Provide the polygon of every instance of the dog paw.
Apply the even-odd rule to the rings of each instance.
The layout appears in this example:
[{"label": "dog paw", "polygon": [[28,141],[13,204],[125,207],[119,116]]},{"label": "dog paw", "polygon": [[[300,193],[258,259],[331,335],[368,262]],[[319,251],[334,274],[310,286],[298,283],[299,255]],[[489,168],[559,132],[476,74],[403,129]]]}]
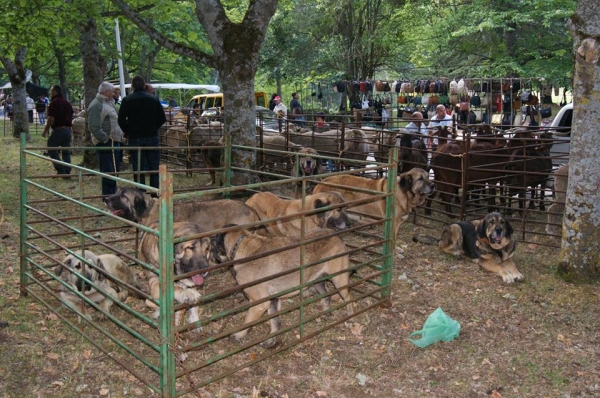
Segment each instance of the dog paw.
[{"label": "dog paw", "polygon": [[519,273],[515,274],[508,273],[504,275],[502,275],[502,278],[504,282],[509,284],[521,279],[523,279],[523,275]]},{"label": "dog paw", "polygon": [[198,302],[200,300],[201,296],[195,289],[186,289],[181,292],[180,297],[180,301],[181,303],[194,304]]},{"label": "dog paw", "polygon": [[247,332],[248,331],[244,330],[237,333],[235,333],[232,335],[231,336],[232,339],[238,342],[242,340],[247,334]]},{"label": "dog paw", "polygon": [[259,344],[263,347],[269,349],[273,349],[277,347],[278,345],[278,340],[274,337],[269,339]]}]

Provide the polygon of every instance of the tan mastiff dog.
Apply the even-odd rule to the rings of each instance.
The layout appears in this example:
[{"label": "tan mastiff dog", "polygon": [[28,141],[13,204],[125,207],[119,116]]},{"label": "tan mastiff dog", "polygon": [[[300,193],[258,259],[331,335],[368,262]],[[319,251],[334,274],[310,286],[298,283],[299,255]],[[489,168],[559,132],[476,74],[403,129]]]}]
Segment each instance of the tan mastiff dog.
[{"label": "tan mastiff dog", "polygon": [[[339,192],[331,191],[306,196],[304,200],[300,199],[283,199],[269,192],[263,192],[255,194],[246,201],[246,204],[253,208],[262,220],[286,216],[292,216],[302,211],[313,210],[344,203],[344,198]],[[348,217],[344,207],[340,207],[309,215],[304,216],[305,228],[305,233],[310,233],[312,230],[320,228],[329,228],[339,230],[348,228],[349,222]],[[288,218],[272,222],[267,224],[267,228],[272,236],[297,236],[301,234],[302,216]]]},{"label": "tan mastiff dog", "polygon": [[[394,238],[398,236],[400,225],[407,220],[409,214],[416,207],[424,203],[427,198],[434,190],[434,183],[429,179],[429,175],[424,169],[415,168],[398,176],[395,197],[395,213]],[[314,188],[313,194],[332,191],[339,191],[347,202],[372,197],[369,193],[358,192],[352,188],[357,188],[381,192],[385,192],[387,188],[387,179],[374,179],[350,175],[339,175],[326,178]],[[372,215],[380,218],[385,217],[385,199],[381,199],[353,207],[350,209],[368,215]],[[326,185],[323,183],[335,184],[335,186]]]}]

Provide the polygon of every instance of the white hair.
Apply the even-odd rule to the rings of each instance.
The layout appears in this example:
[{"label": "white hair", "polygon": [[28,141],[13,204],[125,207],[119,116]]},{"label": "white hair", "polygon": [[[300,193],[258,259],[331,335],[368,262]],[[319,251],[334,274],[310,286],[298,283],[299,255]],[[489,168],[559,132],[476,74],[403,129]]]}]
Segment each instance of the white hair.
[{"label": "white hair", "polygon": [[112,83],[105,81],[101,83],[98,88],[98,93],[102,93],[107,90],[111,90],[112,91],[114,90],[114,86]]}]

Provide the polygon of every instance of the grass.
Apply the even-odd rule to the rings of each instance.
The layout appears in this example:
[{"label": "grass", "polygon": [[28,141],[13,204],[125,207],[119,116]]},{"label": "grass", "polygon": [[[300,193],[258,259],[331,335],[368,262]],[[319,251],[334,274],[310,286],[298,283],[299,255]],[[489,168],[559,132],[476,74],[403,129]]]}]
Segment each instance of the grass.
[{"label": "grass", "polygon": [[[196,396],[203,397],[486,397],[495,389],[504,397],[590,397],[600,395],[600,292],[597,285],[570,285],[557,276],[554,261],[558,254],[557,249],[525,244],[519,246],[514,260],[525,277],[523,282],[507,286],[496,276],[485,273],[470,261],[440,253],[436,248],[412,243],[413,225],[408,222],[400,229],[405,248],[403,259],[395,258],[391,306],[371,311],[293,348],[202,389]],[[5,221],[0,227],[0,318],[10,324],[0,332],[0,396],[5,397],[155,397],[148,389],[61,322],[32,297],[19,297],[18,272],[18,141],[4,137],[0,161],[1,200],[5,211]],[[447,314],[461,323],[461,333],[455,341],[435,344],[423,349],[417,348],[406,339],[412,331],[420,330],[427,316],[440,306]],[[56,188],[68,192],[73,183],[56,179]],[[32,167],[45,171],[49,165],[33,160]],[[33,145],[43,145],[44,140],[33,134]],[[99,184],[88,187],[89,192],[99,191]],[[407,279],[398,279],[405,272]]]}]

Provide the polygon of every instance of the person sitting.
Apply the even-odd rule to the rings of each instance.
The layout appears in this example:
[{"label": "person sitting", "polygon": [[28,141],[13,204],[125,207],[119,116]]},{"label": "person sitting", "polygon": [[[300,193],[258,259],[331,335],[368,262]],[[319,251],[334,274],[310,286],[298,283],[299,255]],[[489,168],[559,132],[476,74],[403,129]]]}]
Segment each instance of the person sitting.
[{"label": "person sitting", "polygon": [[302,113],[302,108],[300,107],[294,107],[292,111],[293,119],[293,123],[301,127],[303,127],[306,125],[306,121],[304,116]]},{"label": "person sitting", "polygon": [[326,122],[325,118],[325,114],[322,112],[318,112],[316,115],[315,122],[314,127],[315,125],[315,129],[317,132],[321,132],[328,131],[330,128],[329,124]]}]

